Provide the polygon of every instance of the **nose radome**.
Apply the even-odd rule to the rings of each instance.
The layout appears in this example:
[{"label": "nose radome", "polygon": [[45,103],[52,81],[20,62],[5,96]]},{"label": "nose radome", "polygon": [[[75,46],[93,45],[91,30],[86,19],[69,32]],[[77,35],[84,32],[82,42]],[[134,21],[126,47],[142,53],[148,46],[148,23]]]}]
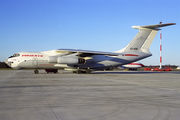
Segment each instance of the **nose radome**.
[{"label": "nose radome", "polygon": [[11,64],[8,60],[7,58],[4,62],[10,67],[11,67]]},{"label": "nose radome", "polygon": [[7,64],[8,64],[8,60],[7,58],[4,62]]}]

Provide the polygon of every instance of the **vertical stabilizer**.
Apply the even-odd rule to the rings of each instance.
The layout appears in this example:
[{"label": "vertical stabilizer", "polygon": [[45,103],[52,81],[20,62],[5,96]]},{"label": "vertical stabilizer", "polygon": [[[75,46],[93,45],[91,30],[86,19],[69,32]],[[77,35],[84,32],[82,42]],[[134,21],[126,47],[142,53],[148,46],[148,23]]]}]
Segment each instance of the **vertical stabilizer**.
[{"label": "vertical stabilizer", "polygon": [[131,51],[138,51],[142,49],[149,49],[150,46],[156,35],[158,31],[157,30],[145,29],[140,29],[139,32],[133,39],[126,47],[124,50],[124,52]]},{"label": "vertical stabilizer", "polygon": [[134,51],[132,52],[138,51],[149,52],[149,48],[155,37],[158,31],[159,29],[160,31],[159,27],[163,27],[171,25],[175,25],[175,23],[169,23],[165,24],[159,24],[155,25],[141,26],[132,26],[132,28],[139,29],[139,30],[138,34],[133,38],[133,40],[123,49],[116,52],[129,52]]}]

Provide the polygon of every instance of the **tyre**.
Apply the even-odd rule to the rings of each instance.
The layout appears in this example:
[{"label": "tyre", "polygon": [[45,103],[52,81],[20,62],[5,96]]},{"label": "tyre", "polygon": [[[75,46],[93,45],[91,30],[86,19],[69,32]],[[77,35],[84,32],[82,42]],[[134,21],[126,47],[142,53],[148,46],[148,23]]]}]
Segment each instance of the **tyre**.
[{"label": "tyre", "polygon": [[81,74],[81,70],[77,70],[76,72],[77,74]]},{"label": "tyre", "polygon": [[36,68],[34,71],[35,74],[38,74],[39,72]]},{"label": "tyre", "polygon": [[91,70],[89,69],[87,69],[86,72],[86,74],[91,74]]}]

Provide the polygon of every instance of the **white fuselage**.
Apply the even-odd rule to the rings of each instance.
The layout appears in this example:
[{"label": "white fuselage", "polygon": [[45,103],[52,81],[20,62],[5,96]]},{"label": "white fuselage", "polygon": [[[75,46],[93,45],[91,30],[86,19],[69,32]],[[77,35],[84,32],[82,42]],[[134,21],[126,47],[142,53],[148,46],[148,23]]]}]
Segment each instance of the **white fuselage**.
[{"label": "white fuselage", "polygon": [[[6,61],[7,64],[11,67],[15,69],[25,69],[29,68],[38,69],[54,69],[63,68],[82,69],[88,69],[86,68],[95,69],[103,69],[111,67],[116,67],[125,64],[130,63],[137,60],[142,59],[142,57],[136,53],[136,55],[128,54],[121,55],[117,56],[97,55],[93,55],[88,57],[83,57],[83,58],[85,61],[86,62],[82,64],[76,63],[77,54],[73,54],[67,58],[70,58],[71,61],[69,61],[69,59],[65,59],[64,62],[58,62],[64,57],[61,57],[65,55],[65,53],[58,53],[54,50],[50,51],[42,52],[22,52],[18,53],[12,57],[8,58]],[[150,56],[152,54],[146,54],[143,58],[146,57]],[[70,62],[71,63],[66,63],[66,62]]]}]

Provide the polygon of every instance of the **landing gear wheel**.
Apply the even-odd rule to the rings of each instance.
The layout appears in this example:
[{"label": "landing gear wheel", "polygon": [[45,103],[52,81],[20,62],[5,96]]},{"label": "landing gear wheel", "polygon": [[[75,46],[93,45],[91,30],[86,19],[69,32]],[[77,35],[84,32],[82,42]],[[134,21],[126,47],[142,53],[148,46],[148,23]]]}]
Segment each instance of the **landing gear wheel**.
[{"label": "landing gear wheel", "polygon": [[91,70],[89,69],[87,69],[86,72],[86,74],[91,74]]},{"label": "landing gear wheel", "polygon": [[35,74],[38,74],[39,72],[36,68],[34,71]]},{"label": "landing gear wheel", "polygon": [[76,72],[77,74],[81,74],[81,70],[77,70]]}]

